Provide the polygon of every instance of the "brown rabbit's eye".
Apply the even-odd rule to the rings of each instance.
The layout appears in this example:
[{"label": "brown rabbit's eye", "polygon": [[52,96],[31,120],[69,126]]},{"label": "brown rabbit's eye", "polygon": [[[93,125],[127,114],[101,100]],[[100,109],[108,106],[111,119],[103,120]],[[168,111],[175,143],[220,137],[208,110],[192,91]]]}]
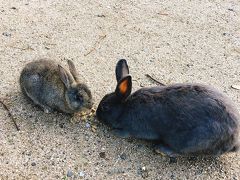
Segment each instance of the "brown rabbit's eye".
[{"label": "brown rabbit's eye", "polygon": [[77,94],[76,96],[75,94],[75,99],[78,100],[82,101],[83,99],[83,97],[81,95]]}]

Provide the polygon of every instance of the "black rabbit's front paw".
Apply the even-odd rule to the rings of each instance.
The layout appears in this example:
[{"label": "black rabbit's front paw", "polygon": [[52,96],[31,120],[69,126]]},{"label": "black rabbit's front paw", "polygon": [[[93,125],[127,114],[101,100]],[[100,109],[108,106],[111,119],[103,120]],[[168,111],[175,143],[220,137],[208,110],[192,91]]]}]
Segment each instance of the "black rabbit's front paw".
[{"label": "black rabbit's front paw", "polygon": [[157,153],[163,156],[176,157],[180,156],[179,155],[179,154],[175,152],[169,147],[165,145],[161,144],[156,144],[158,145],[155,145],[154,149],[156,153]]},{"label": "black rabbit's front paw", "polygon": [[54,110],[51,108],[47,106],[44,106],[43,109],[44,113],[48,114],[53,112]]},{"label": "black rabbit's front paw", "polygon": [[123,138],[129,138],[130,136],[129,132],[125,131],[121,129],[114,129],[111,131],[115,136]]}]

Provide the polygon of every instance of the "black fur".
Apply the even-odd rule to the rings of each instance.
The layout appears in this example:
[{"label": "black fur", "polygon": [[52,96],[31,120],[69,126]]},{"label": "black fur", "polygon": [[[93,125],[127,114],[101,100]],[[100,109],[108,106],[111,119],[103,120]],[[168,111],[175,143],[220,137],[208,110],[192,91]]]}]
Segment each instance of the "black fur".
[{"label": "black fur", "polygon": [[150,140],[159,141],[158,149],[169,156],[184,155],[213,155],[217,156],[227,152],[234,151],[239,148],[239,141],[240,117],[238,112],[229,98],[211,87],[199,84],[175,84],[167,86],[160,86],[149,88],[143,88],[135,92],[124,101],[118,96],[116,92],[106,95],[99,104],[97,111],[97,115],[98,119],[113,128],[116,135],[123,137],[133,137]]}]

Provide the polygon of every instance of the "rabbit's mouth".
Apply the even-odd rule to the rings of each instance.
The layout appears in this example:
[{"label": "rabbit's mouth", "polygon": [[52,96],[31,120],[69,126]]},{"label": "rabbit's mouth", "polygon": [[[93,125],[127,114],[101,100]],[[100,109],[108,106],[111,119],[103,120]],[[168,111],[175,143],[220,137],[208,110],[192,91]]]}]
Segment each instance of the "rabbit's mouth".
[{"label": "rabbit's mouth", "polygon": [[86,108],[91,109],[93,106],[93,102],[87,102],[85,106]]},{"label": "rabbit's mouth", "polygon": [[93,107],[93,103],[91,102],[87,102],[83,104],[76,103],[76,104],[75,108],[73,105],[74,108],[72,109],[75,111],[87,111]]},{"label": "rabbit's mouth", "polygon": [[86,111],[92,108],[93,107],[93,103],[87,103],[81,107],[80,110],[82,111]]}]

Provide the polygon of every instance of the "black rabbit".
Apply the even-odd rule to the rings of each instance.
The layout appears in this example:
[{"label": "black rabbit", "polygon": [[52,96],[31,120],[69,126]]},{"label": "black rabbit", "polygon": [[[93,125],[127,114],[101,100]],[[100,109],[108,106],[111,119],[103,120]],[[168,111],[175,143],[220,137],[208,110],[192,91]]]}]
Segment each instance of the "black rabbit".
[{"label": "black rabbit", "polygon": [[25,66],[21,73],[20,80],[20,85],[23,93],[28,97],[36,104],[41,107],[47,113],[51,112],[54,110],[56,110],[67,113],[72,114],[81,110],[85,108],[91,108],[93,103],[92,102],[92,97],[91,92],[85,84],[80,82],[78,73],[72,61],[68,59],[68,64],[70,72],[66,70],[60,65],[51,60],[45,59],[41,59],[29,63]]},{"label": "black rabbit", "polygon": [[143,139],[156,141],[157,143],[155,150],[171,157],[193,155],[209,155],[218,156],[226,152],[236,151],[239,147],[240,117],[238,112],[229,98],[212,87],[200,84],[175,84],[167,86],[160,86],[148,88],[142,88],[131,95],[132,85],[132,80],[129,74],[128,66],[126,60],[121,59],[117,64],[116,71],[117,86],[115,92],[106,95],[101,101],[97,109],[97,118],[112,128],[115,135],[126,138],[129,137],[134,137]]}]

